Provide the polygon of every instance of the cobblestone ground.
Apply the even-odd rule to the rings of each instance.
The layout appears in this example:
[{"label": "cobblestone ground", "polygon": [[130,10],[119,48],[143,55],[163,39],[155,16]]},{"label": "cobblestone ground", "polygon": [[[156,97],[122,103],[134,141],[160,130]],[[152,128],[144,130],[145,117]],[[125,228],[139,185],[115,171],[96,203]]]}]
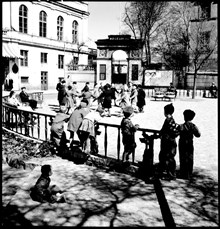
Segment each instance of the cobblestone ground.
[{"label": "cobblestone ground", "polygon": [[[210,175],[217,180],[218,176],[218,147],[217,140],[218,136],[217,127],[217,116],[218,118],[217,108],[218,100],[216,99],[197,97],[194,99],[184,97],[182,98],[178,98],[174,101],[172,101],[175,108],[173,116],[176,122],[179,124],[184,122],[183,115],[183,111],[186,109],[191,109],[195,111],[196,115],[193,121],[198,127],[201,133],[201,138],[194,138],[194,167],[207,170]],[[170,102],[162,101],[155,101],[150,98],[146,98],[146,105],[144,109],[144,113],[135,114],[132,120],[134,124],[139,124],[141,128],[146,128],[160,130],[164,121],[163,107]],[[113,128],[108,128],[108,156],[117,157],[117,131]],[[112,107],[112,117],[108,117],[102,118],[102,122],[117,124],[120,124],[122,118],[115,115],[121,110],[117,107]],[[139,137],[141,137],[141,131],[136,134],[137,149],[135,159],[141,162],[144,148],[144,144],[139,141]],[[51,94],[44,95],[45,103],[50,104],[58,104],[55,96]],[[104,152],[104,129],[103,127],[99,129],[103,132],[98,138],[100,152]],[[155,141],[154,149],[155,149],[154,161],[158,163],[158,156],[160,148],[160,141],[159,139]],[[179,166],[179,155],[177,149],[176,161]],[[123,149],[122,144],[120,152],[122,155]],[[91,107],[95,108],[96,104]]]}]

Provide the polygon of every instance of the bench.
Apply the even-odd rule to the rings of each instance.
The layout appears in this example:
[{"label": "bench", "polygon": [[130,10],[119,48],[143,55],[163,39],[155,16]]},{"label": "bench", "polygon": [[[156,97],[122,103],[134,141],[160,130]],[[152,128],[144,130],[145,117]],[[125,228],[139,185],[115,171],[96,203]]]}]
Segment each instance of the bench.
[{"label": "bench", "polygon": [[[43,92],[37,92],[33,93],[30,93],[29,96],[30,99],[33,99],[37,101],[37,105],[38,109],[40,107],[42,107],[43,99]],[[17,98],[20,103],[24,106],[29,106],[29,102],[22,102],[19,94],[17,94]]]},{"label": "bench", "polygon": [[155,94],[151,97],[155,99],[156,102],[157,99],[164,100],[168,100],[170,101],[171,99],[175,99],[176,95],[175,96],[175,92],[171,92],[167,91],[167,87],[163,87],[165,88],[154,88]]}]

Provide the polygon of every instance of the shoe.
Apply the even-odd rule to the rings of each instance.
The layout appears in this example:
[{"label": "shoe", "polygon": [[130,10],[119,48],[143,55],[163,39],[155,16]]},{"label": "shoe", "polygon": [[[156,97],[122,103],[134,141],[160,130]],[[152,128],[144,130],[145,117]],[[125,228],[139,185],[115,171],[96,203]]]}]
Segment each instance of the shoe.
[{"label": "shoe", "polygon": [[66,201],[65,197],[63,196],[58,200],[56,201],[59,203],[65,203]]}]

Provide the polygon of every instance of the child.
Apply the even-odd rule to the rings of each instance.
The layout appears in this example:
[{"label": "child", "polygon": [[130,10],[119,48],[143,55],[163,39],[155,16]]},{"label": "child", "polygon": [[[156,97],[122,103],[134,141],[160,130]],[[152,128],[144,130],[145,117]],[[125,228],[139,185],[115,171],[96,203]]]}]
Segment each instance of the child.
[{"label": "child", "polygon": [[92,154],[97,154],[98,152],[98,145],[96,141],[96,131],[98,128],[98,121],[100,120],[101,116],[101,111],[98,113],[94,111],[91,110],[84,118],[80,127],[79,130],[80,141],[82,146],[82,151],[87,154],[89,155]]},{"label": "child", "polygon": [[134,154],[136,146],[135,137],[135,133],[136,131],[139,127],[139,125],[133,125],[133,124],[130,119],[133,114],[134,110],[133,107],[129,106],[128,106],[123,109],[124,117],[121,122],[122,140],[124,146],[124,150],[122,158],[123,163],[124,161],[128,162],[129,160],[129,156],[130,154]]},{"label": "child", "polygon": [[166,118],[163,125],[161,130],[160,131],[161,145],[161,149],[159,155],[159,166],[160,172],[165,172],[165,177],[161,177],[169,180],[175,179],[176,175],[175,176],[176,164],[175,158],[176,152],[176,148],[177,146],[175,138],[178,136],[177,124],[175,122],[172,116],[174,112],[174,108],[172,104],[173,103],[166,105],[164,108],[164,114]]},{"label": "child", "polygon": [[107,83],[104,87],[104,91],[101,93],[99,97],[94,99],[94,101],[99,99],[103,98],[102,106],[104,110],[103,115],[104,116],[111,117],[111,113],[110,110],[112,106],[111,104],[112,96],[111,85]]},{"label": "child", "polygon": [[70,117],[68,124],[67,129],[70,133],[70,145],[72,145],[74,141],[74,133],[77,133],[78,139],[79,137],[79,128],[81,124],[83,119],[90,111],[91,110],[87,107],[88,105],[88,100],[84,98],[83,98],[80,103],[80,104],[73,112]]},{"label": "child", "polygon": [[119,104],[120,108],[121,106],[121,111],[119,115],[119,116],[123,116],[123,109],[126,107],[131,105],[130,100],[130,95],[128,94],[128,90],[122,89],[121,94],[121,100]]},{"label": "child", "polygon": [[181,178],[185,179],[189,179],[192,174],[193,170],[193,155],[194,151],[193,142],[193,136],[198,137],[202,136],[199,130],[196,125],[191,122],[195,116],[195,112],[191,110],[185,110],[183,113],[185,122],[183,124],[179,125],[180,136],[179,141],[179,146],[180,166],[180,174]]},{"label": "child", "polygon": [[137,102],[137,98],[138,94],[137,87],[134,83],[132,86],[130,97],[131,106],[134,108],[134,112],[138,112]]},{"label": "child", "polygon": [[51,139],[55,144],[57,148],[59,154],[62,150],[66,149],[66,142],[67,144],[66,134],[64,130],[64,123],[68,121],[69,119],[69,115],[66,114],[67,109],[65,105],[66,104],[61,104],[60,107],[60,111],[58,112],[53,120],[51,127]]},{"label": "child", "polygon": [[50,165],[46,164],[41,167],[41,175],[38,179],[34,187],[30,189],[32,190],[31,191],[30,195],[33,200],[36,201],[43,203],[47,202],[51,203],[60,202],[65,202],[65,199],[63,195],[61,195],[62,192],[58,187],[54,185],[50,187],[50,177],[52,174],[52,170]]}]

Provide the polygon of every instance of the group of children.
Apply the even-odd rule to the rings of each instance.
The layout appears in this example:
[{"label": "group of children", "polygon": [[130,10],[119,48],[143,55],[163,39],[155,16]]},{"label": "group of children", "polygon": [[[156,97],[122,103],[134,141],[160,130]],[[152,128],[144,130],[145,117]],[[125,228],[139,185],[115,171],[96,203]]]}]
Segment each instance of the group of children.
[{"label": "group of children", "polygon": [[[176,178],[176,163],[175,159],[177,148],[176,137],[179,136],[180,175],[181,179],[190,179],[193,172],[193,156],[194,152],[193,141],[193,137],[200,137],[201,134],[198,128],[192,121],[195,116],[195,112],[189,109],[185,110],[183,113],[185,122],[178,125],[173,118],[174,108],[172,103],[165,106],[164,109],[165,120],[158,136],[161,140],[161,147],[159,155],[159,175],[161,179],[165,179],[172,180]],[[71,134],[71,139],[73,142],[74,133],[77,133],[81,143],[82,150],[90,155],[91,151],[91,143],[95,138],[98,125],[96,127],[101,116],[97,112],[91,111],[88,107],[88,102],[84,98],[79,105],[70,116],[65,113],[65,106],[61,106],[60,112],[56,116],[51,127],[51,135],[58,144],[60,152],[62,151],[64,146],[61,142],[66,140],[65,132],[63,129],[63,123],[69,120],[68,129]],[[42,174],[31,191],[31,195],[32,199],[41,202],[48,202],[52,203],[59,202],[65,202],[65,199],[60,189],[56,187],[49,187],[50,182],[50,178],[48,177],[52,175],[51,165],[44,165],[42,168]],[[131,106],[126,106],[123,110],[124,116],[121,123],[122,142],[124,146],[124,151],[122,157],[122,163],[129,163],[129,156],[134,153],[136,146],[135,137],[135,133],[138,129],[139,125],[134,125],[131,120],[134,113],[134,108]]]},{"label": "group of children", "polygon": [[[98,121],[100,120],[102,112],[101,111],[97,112],[90,108],[88,100],[85,98],[83,98],[78,106],[74,110],[71,114],[67,114],[67,108],[65,104],[61,104],[59,112],[56,115],[51,125],[51,139],[55,144],[57,153],[61,155],[64,150],[68,150],[75,143],[74,139],[75,133],[79,140],[79,145],[84,153],[88,154],[88,155],[97,153],[96,135],[98,132]],[[70,134],[70,138],[71,139],[67,140],[66,133],[64,127],[65,121],[67,124],[67,130]]]},{"label": "group of children", "polygon": [[[193,137],[200,137],[201,133],[196,125],[191,122],[195,116],[195,112],[189,109],[188,109],[183,112],[184,118],[184,123],[178,125],[173,118],[174,108],[172,103],[165,106],[164,109],[165,120],[161,129],[158,136],[161,140],[161,143],[159,157],[159,176],[163,179],[172,180],[176,178],[176,163],[175,158],[177,146],[176,137],[179,136],[179,145],[180,167],[180,177],[183,179],[190,179],[192,175],[193,171],[193,164],[194,160],[193,158],[194,150],[193,141]],[[124,161],[129,161],[129,155],[133,153],[136,146],[135,139],[135,133],[138,128],[138,125],[133,125],[130,119],[133,113],[133,107],[126,107],[124,110],[124,117],[122,120],[121,124],[124,148],[124,151],[122,159]]]}]

